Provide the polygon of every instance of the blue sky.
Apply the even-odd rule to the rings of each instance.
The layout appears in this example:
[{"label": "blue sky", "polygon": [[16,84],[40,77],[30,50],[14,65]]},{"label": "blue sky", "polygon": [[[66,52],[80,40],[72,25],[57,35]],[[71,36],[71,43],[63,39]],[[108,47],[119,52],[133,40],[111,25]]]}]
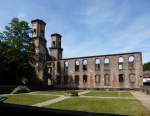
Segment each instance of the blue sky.
[{"label": "blue sky", "polygon": [[81,56],[96,55],[117,53],[141,51],[143,54],[143,62],[147,62],[150,61],[150,0],[0,0],[0,31],[4,30],[4,26],[8,24],[13,17],[18,17],[29,22],[34,19],[38,18],[43,20],[47,23],[46,28],[46,32],[47,46],[50,47],[50,34],[55,33],[55,32],[59,33],[63,36],[62,41],[62,46],[64,49],[64,58],[69,57]]}]

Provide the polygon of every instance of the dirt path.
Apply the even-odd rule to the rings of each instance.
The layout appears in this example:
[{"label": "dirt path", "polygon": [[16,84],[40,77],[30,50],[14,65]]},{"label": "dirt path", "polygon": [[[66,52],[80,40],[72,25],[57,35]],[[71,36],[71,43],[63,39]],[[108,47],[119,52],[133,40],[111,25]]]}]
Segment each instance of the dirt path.
[{"label": "dirt path", "polygon": [[68,97],[62,96],[60,97],[59,97],[55,99],[49,100],[39,103],[32,105],[33,106],[41,107],[44,106],[49,105],[54,103],[59,102],[65,99],[70,98]]},{"label": "dirt path", "polygon": [[131,97],[104,97],[92,96],[81,96],[79,97],[88,98],[95,98],[108,99],[135,99],[137,98]]},{"label": "dirt path", "polygon": [[[72,98],[68,96],[61,96],[55,99],[49,100],[42,102],[32,105],[33,106],[41,107],[44,106],[48,105],[62,101],[65,99]],[[86,91],[82,92],[79,92],[79,95],[82,95],[89,92],[90,91]]]},{"label": "dirt path", "polygon": [[131,92],[134,97],[140,101],[141,101],[141,102],[150,112],[150,95],[145,94],[139,91],[133,91]]}]

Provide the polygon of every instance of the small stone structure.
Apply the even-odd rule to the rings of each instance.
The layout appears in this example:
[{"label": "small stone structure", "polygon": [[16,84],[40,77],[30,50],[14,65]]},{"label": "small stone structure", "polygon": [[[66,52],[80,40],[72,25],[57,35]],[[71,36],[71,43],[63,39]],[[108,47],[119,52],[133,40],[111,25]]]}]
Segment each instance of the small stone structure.
[{"label": "small stone structure", "polygon": [[32,91],[28,88],[29,87],[24,86],[17,86],[11,93],[11,94],[22,93],[27,93]]},{"label": "small stone structure", "polygon": [[65,91],[64,95],[67,96],[79,96],[78,91],[72,90],[68,90],[66,91]]}]

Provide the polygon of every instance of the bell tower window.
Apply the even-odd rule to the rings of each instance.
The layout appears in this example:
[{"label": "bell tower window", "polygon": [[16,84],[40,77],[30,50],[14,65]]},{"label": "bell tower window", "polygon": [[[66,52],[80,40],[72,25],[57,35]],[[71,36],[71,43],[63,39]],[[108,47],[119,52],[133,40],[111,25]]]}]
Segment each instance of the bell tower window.
[{"label": "bell tower window", "polygon": [[33,33],[36,34],[36,29],[33,29]]}]

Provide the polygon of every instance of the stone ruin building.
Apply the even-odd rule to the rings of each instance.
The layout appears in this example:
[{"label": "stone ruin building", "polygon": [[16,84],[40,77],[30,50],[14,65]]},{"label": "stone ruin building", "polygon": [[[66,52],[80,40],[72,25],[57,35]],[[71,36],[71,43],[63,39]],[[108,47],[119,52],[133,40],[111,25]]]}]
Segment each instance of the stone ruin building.
[{"label": "stone ruin building", "polygon": [[60,88],[68,88],[91,89],[113,89],[111,88],[120,89],[136,89],[140,88],[143,84],[143,74],[142,57],[142,53],[140,52],[123,53],[115,54],[103,55],[91,56],[81,57],[67,58],[63,58],[63,49],[61,45],[62,36],[61,35],[56,33],[52,34],[51,35],[51,46],[48,51],[46,44],[45,33],[45,29],[46,23],[39,19],[35,19],[37,20],[32,20],[32,31],[33,29],[32,38],[32,42],[34,43],[36,54],[37,60],[35,65],[36,73],[38,77],[38,79],[46,85],[53,85],[53,87]]}]

